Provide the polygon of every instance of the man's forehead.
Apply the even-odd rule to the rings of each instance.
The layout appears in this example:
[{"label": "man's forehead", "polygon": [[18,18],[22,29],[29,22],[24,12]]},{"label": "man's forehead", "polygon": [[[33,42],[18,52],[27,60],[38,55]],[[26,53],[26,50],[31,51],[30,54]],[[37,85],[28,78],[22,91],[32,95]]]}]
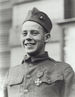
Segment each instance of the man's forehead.
[{"label": "man's forehead", "polygon": [[33,21],[27,21],[25,22],[24,22],[22,26],[22,30],[25,29],[32,29],[30,28],[35,29],[39,29],[37,28],[42,29],[44,28],[39,24]]}]

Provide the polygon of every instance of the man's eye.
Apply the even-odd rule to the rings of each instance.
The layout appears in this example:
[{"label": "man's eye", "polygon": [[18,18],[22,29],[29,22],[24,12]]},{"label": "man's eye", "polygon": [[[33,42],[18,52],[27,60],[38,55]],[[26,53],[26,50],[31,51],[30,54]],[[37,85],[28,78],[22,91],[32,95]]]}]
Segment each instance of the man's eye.
[{"label": "man's eye", "polygon": [[35,36],[39,34],[39,32],[35,30],[33,30],[32,29],[31,34]]},{"label": "man's eye", "polygon": [[25,32],[24,31],[23,36],[26,36],[27,34],[27,32]]}]

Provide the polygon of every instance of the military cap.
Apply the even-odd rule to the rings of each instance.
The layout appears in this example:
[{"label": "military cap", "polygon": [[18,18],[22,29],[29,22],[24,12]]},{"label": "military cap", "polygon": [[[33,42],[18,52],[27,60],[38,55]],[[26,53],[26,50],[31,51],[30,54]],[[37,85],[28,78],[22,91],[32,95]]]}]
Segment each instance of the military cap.
[{"label": "military cap", "polygon": [[26,18],[24,22],[29,21],[33,21],[38,23],[45,29],[48,34],[52,28],[52,23],[50,19],[47,14],[41,11],[36,8],[31,9],[33,10],[29,10]]}]

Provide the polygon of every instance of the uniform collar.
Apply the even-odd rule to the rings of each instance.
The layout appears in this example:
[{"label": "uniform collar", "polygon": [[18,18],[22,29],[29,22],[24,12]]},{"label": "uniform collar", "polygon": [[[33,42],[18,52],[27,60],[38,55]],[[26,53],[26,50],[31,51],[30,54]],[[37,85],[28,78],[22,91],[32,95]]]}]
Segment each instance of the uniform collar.
[{"label": "uniform collar", "polygon": [[27,63],[32,62],[30,63],[41,61],[49,58],[48,53],[46,51],[45,53],[36,57],[31,57],[27,55],[25,55],[25,56],[22,63],[27,62]]}]

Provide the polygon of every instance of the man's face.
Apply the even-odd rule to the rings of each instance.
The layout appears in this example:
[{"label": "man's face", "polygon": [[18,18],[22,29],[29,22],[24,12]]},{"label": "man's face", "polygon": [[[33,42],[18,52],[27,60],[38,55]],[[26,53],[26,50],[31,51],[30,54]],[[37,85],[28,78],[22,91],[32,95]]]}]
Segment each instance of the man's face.
[{"label": "man's face", "polygon": [[28,55],[33,55],[43,53],[44,52],[45,40],[45,36],[43,28],[41,25],[35,22],[29,21],[28,21],[24,23],[22,27],[21,40],[22,44],[25,49],[26,53],[30,54]]}]

